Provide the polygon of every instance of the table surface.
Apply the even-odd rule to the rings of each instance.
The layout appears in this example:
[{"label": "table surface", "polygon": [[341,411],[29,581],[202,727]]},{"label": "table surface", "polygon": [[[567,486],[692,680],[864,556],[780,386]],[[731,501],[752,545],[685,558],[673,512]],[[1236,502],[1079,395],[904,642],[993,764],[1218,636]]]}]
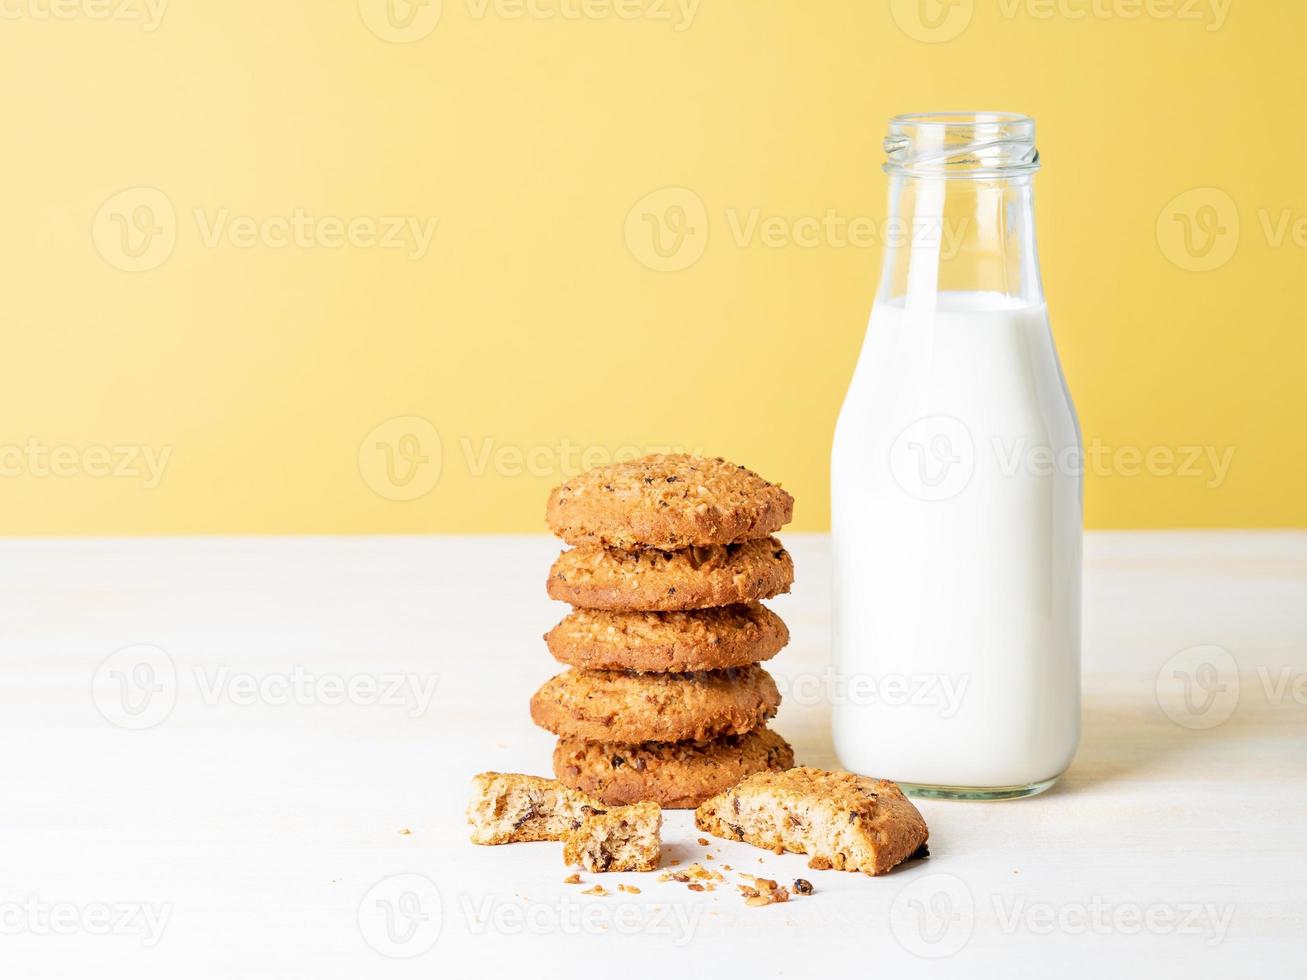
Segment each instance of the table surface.
[{"label": "table surface", "polygon": [[[470,775],[486,769],[547,774],[553,740],[528,720],[528,696],[556,668],[539,637],[562,613],[542,592],[557,542],[526,537],[9,541],[0,554],[3,749],[7,775],[0,799],[0,973],[6,976],[557,976],[585,969],[648,977],[688,968],[742,975],[867,974],[905,966],[980,976],[1301,976],[1307,948],[1307,533],[1153,533],[1090,534],[1085,545],[1084,736],[1073,767],[1051,792],[1010,803],[919,802],[931,829],[931,855],[880,878],[807,870],[805,859],[718,841],[702,848],[688,812],[666,812],[663,863],[703,859],[784,881],[806,876],[817,894],[766,908],[748,908],[730,882],[709,893],[635,874],[583,877],[637,885],[641,891],[594,898],[567,884],[558,844],[470,845],[463,817]],[[829,544],[824,536],[788,535],[799,578],[793,593],[771,603],[792,627],[793,643],[770,665],[780,684],[828,664]],[[790,701],[774,722],[806,764],[834,766],[827,707]]]}]

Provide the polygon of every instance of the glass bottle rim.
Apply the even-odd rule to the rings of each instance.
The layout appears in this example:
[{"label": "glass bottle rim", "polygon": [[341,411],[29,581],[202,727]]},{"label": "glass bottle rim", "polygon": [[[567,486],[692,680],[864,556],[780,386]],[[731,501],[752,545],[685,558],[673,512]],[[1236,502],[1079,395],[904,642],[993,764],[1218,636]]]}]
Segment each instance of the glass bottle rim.
[{"label": "glass bottle rim", "polygon": [[884,146],[887,157],[884,170],[890,174],[971,179],[992,179],[1032,173],[1039,169],[1040,159],[1035,143],[1035,119],[1022,113],[999,111],[938,111],[899,114],[890,119]]}]

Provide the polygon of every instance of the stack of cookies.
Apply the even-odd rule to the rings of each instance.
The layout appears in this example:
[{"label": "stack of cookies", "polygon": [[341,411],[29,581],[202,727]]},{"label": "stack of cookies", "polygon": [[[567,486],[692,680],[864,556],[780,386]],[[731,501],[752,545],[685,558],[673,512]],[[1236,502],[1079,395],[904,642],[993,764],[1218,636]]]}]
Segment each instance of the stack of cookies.
[{"label": "stack of cookies", "polygon": [[575,607],[545,638],[553,657],[571,668],[547,681],[531,700],[534,721],[560,737],[553,758],[557,779],[612,806],[652,800],[665,808],[692,808],[754,773],[791,768],[793,749],[766,725],[781,702],[774,680],[758,663],[772,658],[789,640],[785,623],[758,601],[788,592],[794,578],[791,557],[773,534],[792,518],[793,497],[755,473],[723,460],[678,455],[653,455],[588,471],[553,490],[546,515],[552,530],[572,547],[557,558],[548,581],[548,594]]}]

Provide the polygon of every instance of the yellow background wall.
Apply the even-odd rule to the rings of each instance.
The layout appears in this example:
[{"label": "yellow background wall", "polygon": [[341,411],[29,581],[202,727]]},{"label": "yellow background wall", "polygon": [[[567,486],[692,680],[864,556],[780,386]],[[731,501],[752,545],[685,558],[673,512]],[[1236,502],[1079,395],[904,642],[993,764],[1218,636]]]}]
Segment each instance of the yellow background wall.
[{"label": "yellow background wall", "polygon": [[[880,258],[872,238],[886,209],[880,142],[889,114],[923,109],[1004,108],[1036,115],[1045,169],[1037,178],[1042,259],[1057,340],[1091,451],[1086,520],[1091,527],[1307,525],[1307,322],[1307,192],[1304,188],[1307,4],[1266,0],[895,0],[891,3],[775,0],[448,0],[416,6],[389,0],[2,0],[0,78],[5,94],[0,219],[4,364],[0,409],[0,533],[539,531],[546,489],[576,467],[631,447],[694,447],[746,462],[796,493],[798,529],[825,528],[832,425],[861,340]],[[393,244],[369,237],[368,221],[408,220]],[[664,220],[661,252],[653,248],[651,220]],[[436,220],[428,245],[410,230]]]}]

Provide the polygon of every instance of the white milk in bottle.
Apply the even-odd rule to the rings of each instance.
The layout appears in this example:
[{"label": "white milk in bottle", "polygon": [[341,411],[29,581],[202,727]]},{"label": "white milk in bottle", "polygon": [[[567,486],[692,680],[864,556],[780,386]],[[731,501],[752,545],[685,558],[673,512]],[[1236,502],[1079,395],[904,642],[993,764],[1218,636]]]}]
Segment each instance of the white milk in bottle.
[{"label": "white milk in bottle", "polygon": [[997,799],[1025,796],[1046,789],[1068,767],[1078,742],[1080,705],[1081,451],[1077,420],[1063,379],[1046,312],[1035,244],[1031,181],[1038,164],[1032,119],[1000,112],[908,115],[892,120],[889,135],[890,217],[882,279],[857,366],[839,417],[832,454],[832,534],[834,557],[834,739],[840,761],[850,770],[897,781],[910,793],[948,798]]}]

